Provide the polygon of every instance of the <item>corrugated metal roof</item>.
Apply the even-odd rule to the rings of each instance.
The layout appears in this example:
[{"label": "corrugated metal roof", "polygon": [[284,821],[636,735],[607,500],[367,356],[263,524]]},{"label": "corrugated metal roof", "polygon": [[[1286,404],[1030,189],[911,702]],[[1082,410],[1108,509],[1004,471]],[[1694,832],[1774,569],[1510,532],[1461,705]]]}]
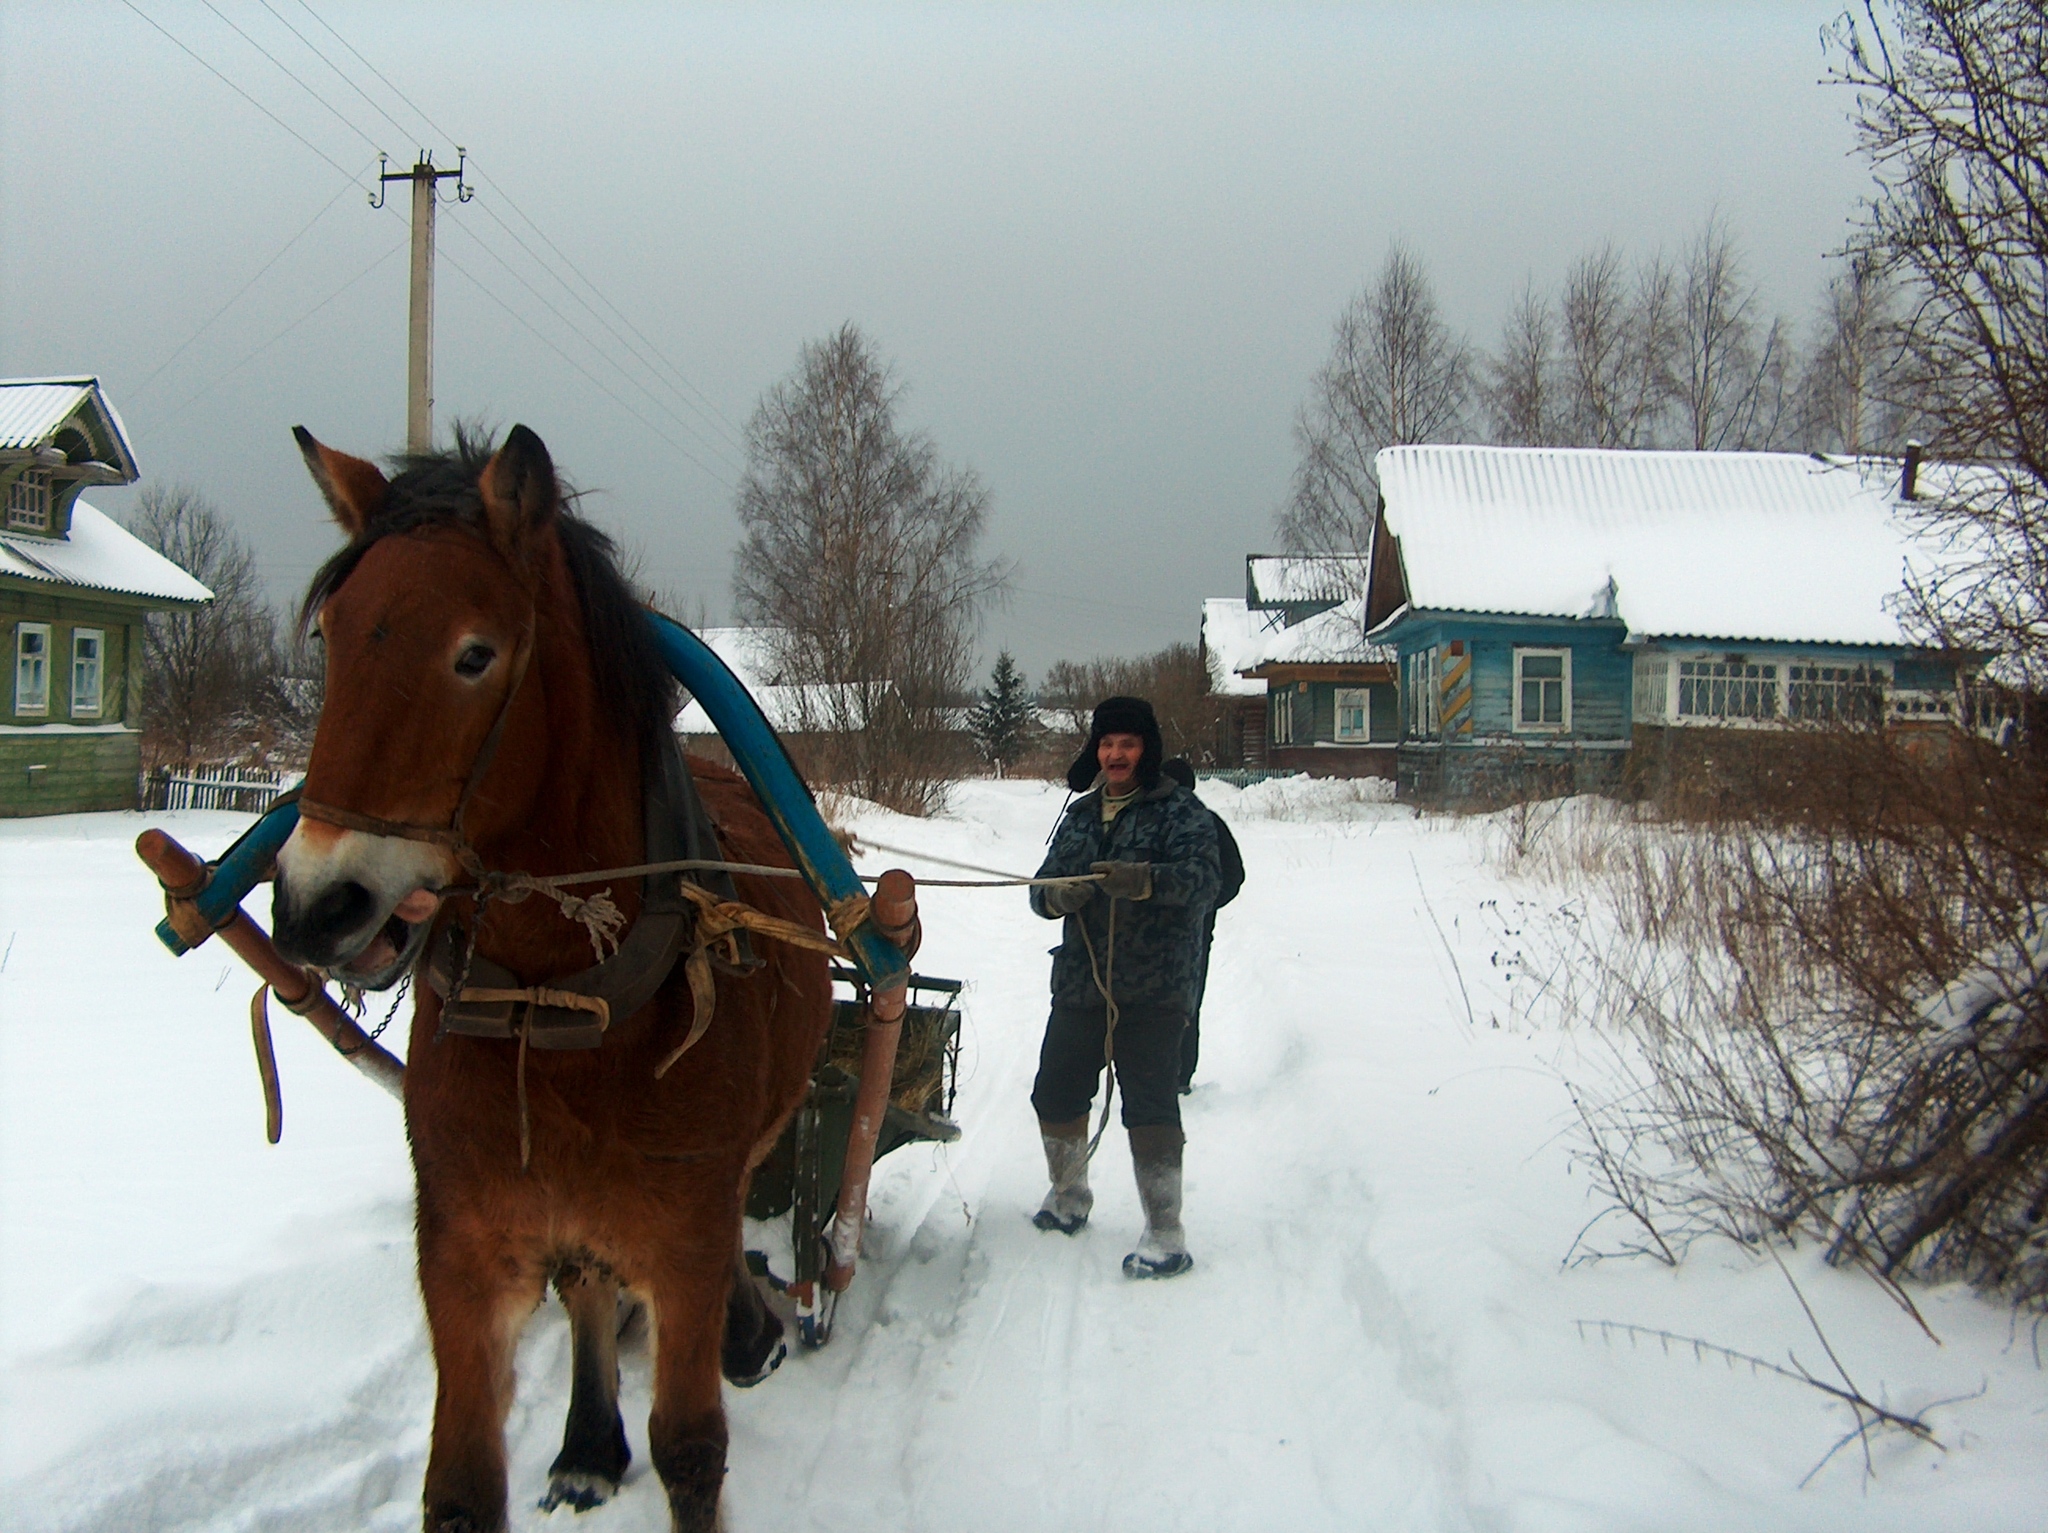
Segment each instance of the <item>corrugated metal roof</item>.
[{"label": "corrugated metal roof", "polygon": [[131,482],[138,473],[123,421],[94,376],[72,378],[0,379],[0,451],[21,451],[45,445],[68,418],[88,403],[103,415],[114,436],[112,465],[125,473]]},{"label": "corrugated metal roof", "polygon": [[1392,663],[1397,657],[1392,648],[1367,642],[1362,631],[1363,597],[1356,597],[1294,625],[1284,626],[1278,613],[1251,608],[1246,602],[1231,598],[1210,598],[1204,601],[1202,635],[1212,692],[1228,696],[1259,696],[1267,690],[1265,681],[1246,677],[1241,673],[1269,663],[1325,664]]},{"label": "corrugated metal roof", "polygon": [[42,445],[78,407],[97,380],[89,378],[0,380],[0,450],[22,450]]},{"label": "corrugated metal roof", "polygon": [[0,535],[0,574],[42,583],[67,585],[178,603],[195,603],[211,600],[213,592],[180,567],[153,550],[92,506],[81,501],[74,503],[70,533],[63,539]]},{"label": "corrugated metal roof", "polygon": [[1247,557],[1249,596],[1256,603],[1288,604],[1321,601],[1340,602],[1362,591],[1369,574],[1369,559],[1362,555],[1256,555]]},{"label": "corrugated metal roof", "polygon": [[1796,454],[1655,452],[1408,445],[1381,451],[1376,460],[1390,529],[1399,539],[1412,608],[1580,618],[1610,605],[1636,635],[1896,645],[1907,641],[1896,618],[1908,564],[1928,552],[1894,502],[1897,466],[1885,460],[1827,460]]}]

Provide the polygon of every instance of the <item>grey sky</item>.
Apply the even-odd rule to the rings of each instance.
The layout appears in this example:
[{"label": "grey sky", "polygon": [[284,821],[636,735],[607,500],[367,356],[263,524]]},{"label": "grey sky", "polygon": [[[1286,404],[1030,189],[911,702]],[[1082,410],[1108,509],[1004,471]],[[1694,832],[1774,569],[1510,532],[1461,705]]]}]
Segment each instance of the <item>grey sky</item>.
[{"label": "grey sky", "polygon": [[[464,415],[533,426],[660,589],[726,616],[739,427],[805,342],[852,318],[877,340],[910,389],[903,418],[985,477],[995,497],[988,547],[1020,560],[1019,593],[986,627],[987,653],[1007,644],[1034,678],[1050,662],[1195,638],[1201,596],[1240,590],[1243,554],[1268,547],[1293,460],[1291,422],[1339,309],[1399,237],[1426,262],[1451,320],[1487,345],[1524,277],[1552,286],[1575,253],[1610,237],[1634,255],[1678,248],[1714,206],[1728,216],[1773,304],[1804,322],[1868,178],[1852,149],[1842,92],[1823,86],[1819,32],[1840,3],[1274,7],[377,6],[322,0],[81,0],[0,4],[0,375],[97,372],[124,415],[146,476],[198,484],[237,519],[283,600],[335,543],[287,434],[294,423],[366,456],[403,442],[405,190],[380,214],[329,164],[175,47],[140,10],[351,173],[468,146],[478,201],[442,212],[436,424]],[[505,225],[546,254],[523,212],[682,373],[701,414],[662,389],[513,243]],[[280,25],[280,16],[318,43],[406,127],[395,128]],[[447,132],[428,130],[321,27],[316,12]],[[182,353],[172,354],[316,214],[312,230]],[[338,118],[221,22],[229,17],[336,108]],[[521,325],[523,320],[595,376],[616,400]],[[120,515],[134,493],[99,491],[94,502]]]}]

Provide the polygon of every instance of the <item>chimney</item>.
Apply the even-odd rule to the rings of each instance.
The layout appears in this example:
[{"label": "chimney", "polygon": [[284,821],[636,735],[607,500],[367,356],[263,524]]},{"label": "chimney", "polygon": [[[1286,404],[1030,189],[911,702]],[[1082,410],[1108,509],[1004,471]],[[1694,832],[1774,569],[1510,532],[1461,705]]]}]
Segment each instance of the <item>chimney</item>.
[{"label": "chimney", "polygon": [[1923,453],[1923,444],[1917,440],[1909,440],[1907,444],[1900,483],[1900,500],[1911,502],[1916,498],[1916,480]]}]

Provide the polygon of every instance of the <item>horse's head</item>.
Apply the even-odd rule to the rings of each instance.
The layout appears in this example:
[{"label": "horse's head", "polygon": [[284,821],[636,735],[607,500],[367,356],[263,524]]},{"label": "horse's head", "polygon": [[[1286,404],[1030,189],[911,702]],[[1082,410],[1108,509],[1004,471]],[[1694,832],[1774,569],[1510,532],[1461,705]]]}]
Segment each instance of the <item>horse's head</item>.
[{"label": "horse's head", "polygon": [[540,592],[561,496],[549,455],[537,435],[520,425],[488,460],[465,444],[449,457],[412,461],[390,481],[375,465],[325,447],[300,428],[296,434],[310,470],[350,543],[317,577],[307,599],[308,624],[325,646],[326,692],[294,832],[279,853],[274,908],[276,944],[285,955],[366,989],[386,988],[410,968],[425,940],[443,890],[480,870],[473,847],[519,817],[538,789],[537,748],[503,749],[515,735],[533,748],[546,724],[525,682],[536,644]]}]

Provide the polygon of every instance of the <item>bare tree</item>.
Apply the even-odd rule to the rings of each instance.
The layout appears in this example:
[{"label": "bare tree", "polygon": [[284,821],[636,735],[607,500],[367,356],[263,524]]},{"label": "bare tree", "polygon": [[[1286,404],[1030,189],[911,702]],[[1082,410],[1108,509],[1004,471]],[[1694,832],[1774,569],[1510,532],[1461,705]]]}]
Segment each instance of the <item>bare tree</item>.
[{"label": "bare tree", "polygon": [[264,600],[252,553],[217,507],[191,486],[144,486],[128,527],[141,541],[194,576],[214,592],[213,601],[198,608],[152,614],[146,629],[142,715],[146,742],[152,760],[189,762],[239,753],[267,710],[281,666],[275,614]]},{"label": "bare tree", "polygon": [[894,413],[904,391],[867,337],[850,322],[828,338],[803,346],[795,372],[765,393],[747,428],[749,459],[736,506],[744,535],[736,554],[733,586],[738,616],[782,629],[782,674],[798,687],[803,729],[832,743],[817,765],[828,777],[862,795],[912,813],[936,807],[952,760],[946,712],[969,691],[980,613],[1008,584],[1008,564],[978,557],[989,493],[973,470],[945,465],[928,436],[898,430]]},{"label": "bare tree", "polygon": [[1852,248],[1902,287],[1901,351],[1890,394],[1924,415],[1936,454],[1977,460],[1977,467],[1931,486],[1929,516],[1955,553],[1944,576],[1921,588],[1920,614],[1940,639],[2001,652],[2014,675],[2038,687],[2048,682],[2048,300],[2048,15],[2038,0],[1898,0],[1882,9],[1868,2],[1830,29],[1831,77],[1854,92],[1853,122],[1877,180]]},{"label": "bare tree", "polygon": [[1791,402],[1790,339],[1782,319],[1762,319],[1760,294],[1747,280],[1742,259],[1724,217],[1713,213],[1689,246],[1682,265],[1677,342],[1674,353],[1675,400],[1682,439],[1695,451],[1761,449],[1779,445]]},{"label": "bare tree", "polygon": [[1462,429],[1472,386],[1471,348],[1444,321],[1426,273],[1419,260],[1398,243],[1392,246],[1377,279],[1353,298],[1335,323],[1332,350],[1296,420],[1295,434],[1300,456],[1290,503],[1276,521],[1284,546],[1298,552],[1354,552],[1364,549],[1379,496],[1373,457],[1383,446],[1454,439]]},{"label": "bare tree", "polygon": [[1671,367],[1677,328],[1675,278],[1661,258],[1642,265],[1631,283],[1618,250],[1610,242],[1580,257],[1567,272],[1562,303],[1562,371],[1559,408],[1559,438],[1574,445],[1608,448],[1641,448],[1656,445],[1659,425],[1673,390]]},{"label": "bare tree", "polygon": [[1501,328],[1499,354],[1485,360],[1486,380],[1480,390],[1493,425],[1493,439],[1505,447],[1548,447],[1558,442],[1558,383],[1557,322],[1548,298],[1537,292],[1534,280],[1523,282],[1521,294]]},{"label": "bare tree", "polygon": [[1140,696],[1151,702],[1160,725],[1166,755],[1183,756],[1198,765],[1213,763],[1220,717],[1217,699],[1210,693],[1210,679],[1196,646],[1183,642],[1137,658],[1097,657],[1085,662],[1059,661],[1047,670],[1039,692],[1041,706],[1065,714],[1075,749],[1087,735],[1093,707],[1107,696]]},{"label": "bare tree", "polygon": [[1797,405],[1799,445],[1807,449],[1853,455],[1896,450],[1900,444],[1902,411],[1893,400],[1899,335],[1891,284],[1866,255],[1855,255],[1828,284],[1814,328],[1813,341],[1802,372]]}]

